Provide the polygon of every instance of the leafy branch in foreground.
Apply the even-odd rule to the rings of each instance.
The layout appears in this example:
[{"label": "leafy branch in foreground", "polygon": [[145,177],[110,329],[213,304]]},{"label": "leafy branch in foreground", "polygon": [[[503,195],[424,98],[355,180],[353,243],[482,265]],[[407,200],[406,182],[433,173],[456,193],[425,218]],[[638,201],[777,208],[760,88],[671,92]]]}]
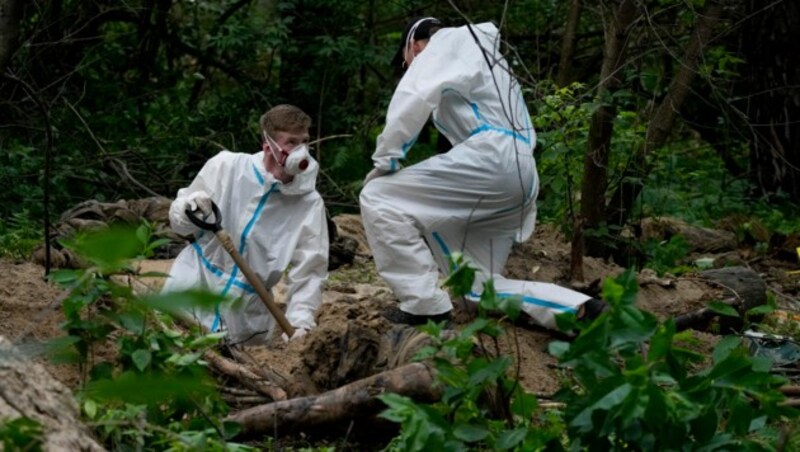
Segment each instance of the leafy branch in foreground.
[{"label": "leafy branch in foreground", "polygon": [[[505,332],[498,320],[487,317],[487,312],[499,310],[513,320],[519,313],[519,301],[497,298],[490,281],[485,284],[477,319],[457,333],[431,323],[422,328],[433,338],[433,345],[420,351],[418,358],[432,361],[444,397],[435,404],[421,404],[402,396],[387,394],[381,398],[389,407],[382,416],[401,425],[400,434],[388,445],[390,450],[465,450],[469,448],[500,450],[624,450],[774,450],[780,423],[797,418],[798,411],[782,404],[785,399],[779,390],[786,380],[770,374],[771,362],[764,358],[750,356],[738,336],[723,337],[710,358],[688,349],[698,342],[690,331],[676,333],[673,320],[663,322],[633,306],[637,290],[635,274],[630,270],[614,280],[606,280],[603,295],[611,307],[591,323],[579,321],[572,315],[558,316],[559,329],[580,333],[572,342],[554,341],[549,347],[568,374],[568,380],[554,398],[565,405],[562,410],[537,410],[537,401],[509,376],[510,357],[487,355],[481,341],[495,339]],[[453,258],[453,272],[445,283],[458,296],[469,292],[475,274],[458,254]]]},{"label": "leafy branch in foreground", "polygon": [[[394,394],[386,394],[380,397],[389,407],[381,416],[401,425],[401,432],[387,448],[391,450],[415,451],[426,450],[465,450],[469,448],[500,450],[532,450],[547,447],[560,448],[559,437],[563,427],[557,418],[537,414],[537,402],[534,396],[524,391],[517,381],[508,376],[511,357],[490,354],[483,344],[484,340],[495,340],[505,332],[500,325],[501,319],[488,318],[487,313],[498,310],[513,320],[520,314],[520,299],[497,298],[492,281],[487,281],[478,306],[479,313],[476,319],[459,332],[444,329],[444,324],[429,323],[421,329],[432,337],[432,345],[421,349],[416,358],[431,360],[436,371],[438,383],[443,387],[442,401],[432,404],[417,403],[407,397]],[[445,284],[456,297],[470,293],[475,274],[460,254],[456,253],[451,257],[452,272]]]},{"label": "leafy branch in foreground", "polygon": [[[786,380],[770,374],[771,363],[768,359],[749,356],[739,337],[729,336],[719,341],[708,364],[707,357],[681,347],[677,343],[693,343],[691,331],[676,333],[673,321],[660,322],[651,314],[641,311],[633,305],[637,290],[635,274],[630,270],[614,280],[606,280],[602,294],[611,308],[583,330],[572,343],[552,342],[549,349],[571,373],[573,383],[557,393],[556,399],[565,403],[564,420],[571,447],[604,450],[640,449],[647,450],[771,450],[770,437],[763,434],[764,428],[798,415],[796,410],[780,405],[785,397],[777,390]],[[561,329],[572,329],[575,325],[574,318],[563,317],[559,319]],[[691,371],[698,365],[706,365],[700,371]]]},{"label": "leafy branch in foreground", "polygon": [[227,408],[217,394],[202,357],[205,350],[218,344],[224,334],[183,333],[174,328],[169,314],[192,308],[210,308],[223,301],[220,297],[206,292],[189,292],[140,298],[118,277],[134,274],[132,260],[149,255],[162,242],[152,239],[152,228],[146,223],[138,228],[115,227],[76,237],[67,244],[89,265],[85,269],[53,272],[51,278],[71,291],[63,303],[65,321],[61,327],[67,334],[50,345],[57,357],[81,365],[84,385],[79,395],[84,414],[102,441],[111,448],[125,448],[171,450],[237,450],[245,447],[225,441],[235,434],[235,427],[218,421],[227,413]]}]

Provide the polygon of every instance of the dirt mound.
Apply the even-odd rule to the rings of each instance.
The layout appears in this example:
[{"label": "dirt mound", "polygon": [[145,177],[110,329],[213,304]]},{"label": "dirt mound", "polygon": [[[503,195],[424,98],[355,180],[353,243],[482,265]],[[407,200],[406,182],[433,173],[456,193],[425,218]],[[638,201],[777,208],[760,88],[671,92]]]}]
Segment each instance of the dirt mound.
[{"label": "dirt mound", "polygon": [[[378,275],[369,254],[359,216],[342,214],[334,219],[341,233],[358,241],[358,251],[353,262],[331,272],[317,319],[318,327],[305,337],[287,344],[276,338],[271,347],[247,347],[246,352],[254,361],[290,382],[289,395],[317,393],[407,362],[426,341],[416,330],[391,325],[379,315],[379,311],[397,302],[391,291]],[[45,340],[60,335],[58,325],[63,321],[58,300],[61,291],[43,280],[43,268],[35,264],[0,260],[0,331],[16,343],[26,332],[29,339]],[[551,392],[558,388],[558,375],[553,368],[557,361],[547,353],[547,347],[554,337],[546,331],[509,327],[506,334],[493,343],[482,344],[491,353],[500,353],[514,357],[512,369],[527,390],[539,392]],[[567,286],[574,285],[567,278],[569,267],[569,245],[556,226],[542,225],[528,242],[516,246],[503,273],[509,277],[558,283]],[[662,318],[705,306],[709,300],[720,300],[724,294],[722,290],[709,290],[708,284],[694,276],[682,277],[659,277],[647,270],[638,275],[640,285],[638,304]],[[787,300],[794,299],[800,288],[796,278],[787,276],[787,272],[797,266],[761,258],[763,276],[771,290]],[[619,275],[624,269],[597,259],[585,258],[585,275],[587,281],[581,289],[599,291],[603,279]],[[47,367],[71,387],[77,386],[80,375],[74,366],[55,366],[46,362]],[[129,279],[124,281],[138,291],[158,290],[161,279]],[[167,272],[171,261],[144,261],[140,271]],[[277,302],[285,298],[285,285],[279,284],[275,291]],[[702,343],[713,344],[714,336],[707,340],[700,334]]]}]

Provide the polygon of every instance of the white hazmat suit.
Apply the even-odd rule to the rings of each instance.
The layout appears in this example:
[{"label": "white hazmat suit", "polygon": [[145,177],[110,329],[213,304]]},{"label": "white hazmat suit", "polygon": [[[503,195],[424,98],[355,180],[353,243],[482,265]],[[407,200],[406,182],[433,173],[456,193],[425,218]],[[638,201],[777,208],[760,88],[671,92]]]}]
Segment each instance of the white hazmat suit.
[{"label": "white hazmat suit", "polygon": [[263,152],[248,154],[223,151],[208,161],[190,185],[180,190],[170,209],[170,219],[173,230],[182,235],[195,234],[196,241],[184,249],[175,260],[162,292],[171,292],[193,288],[205,288],[228,297],[241,300],[215,312],[194,312],[195,317],[212,332],[226,327],[231,342],[264,343],[270,339],[276,323],[252,287],[213,233],[201,230],[189,221],[184,212],[187,201],[199,190],[209,194],[221,211],[222,226],[231,236],[238,250],[267,288],[274,286],[289,266],[286,318],[295,328],[309,330],[315,326],[314,314],[322,301],[322,285],[327,276],[329,242],[323,200],[315,188],[318,165],[311,158],[309,168],[285,185],[265,169]]},{"label": "white hazmat suit", "polygon": [[[499,51],[499,32],[492,23],[456,28],[443,28],[431,37],[423,51],[416,56],[395,91],[388,109],[385,129],[378,138],[373,158],[376,168],[390,174],[368,181],[360,195],[361,210],[367,236],[378,270],[400,301],[400,309],[410,314],[430,316],[445,313],[453,308],[449,296],[438,284],[438,270],[448,274],[448,255],[455,250],[461,251],[478,270],[470,299],[479,300],[484,281],[491,277],[500,297],[519,296],[522,300],[523,310],[540,324],[555,329],[555,314],[575,311],[591,297],[553,284],[506,279],[500,275],[514,242],[529,239],[535,227],[538,180],[533,153],[536,138],[520,88]],[[436,127],[454,145],[450,151],[401,170],[400,165],[431,113]]]}]

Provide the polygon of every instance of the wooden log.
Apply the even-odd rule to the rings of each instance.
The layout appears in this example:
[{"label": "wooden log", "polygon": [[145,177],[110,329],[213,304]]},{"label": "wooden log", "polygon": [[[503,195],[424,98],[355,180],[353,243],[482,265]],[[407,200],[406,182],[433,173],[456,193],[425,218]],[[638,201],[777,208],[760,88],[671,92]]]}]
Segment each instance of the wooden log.
[{"label": "wooden log", "polygon": [[422,402],[433,402],[441,397],[434,384],[435,380],[434,372],[428,365],[421,363],[412,363],[362,379],[341,387],[318,395],[299,398],[258,406],[229,415],[226,420],[241,424],[240,436],[250,437],[260,434],[283,434],[315,428],[346,424],[354,420],[374,417],[386,406],[376,397],[385,393],[394,393],[403,395]]},{"label": "wooden log", "polygon": [[736,235],[732,232],[705,228],[691,225],[682,220],[674,218],[662,217],[660,218],[647,218],[642,221],[642,240],[652,239],[659,241],[670,239],[673,235],[681,235],[691,250],[701,252],[718,252],[735,250],[737,246]]},{"label": "wooden log", "polygon": [[45,368],[20,352],[7,340],[0,335],[0,392],[0,424],[19,418],[26,417],[40,424],[42,428],[41,450],[66,450],[99,451],[104,449],[92,436],[80,419],[77,405],[70,390],[50,375]]}]

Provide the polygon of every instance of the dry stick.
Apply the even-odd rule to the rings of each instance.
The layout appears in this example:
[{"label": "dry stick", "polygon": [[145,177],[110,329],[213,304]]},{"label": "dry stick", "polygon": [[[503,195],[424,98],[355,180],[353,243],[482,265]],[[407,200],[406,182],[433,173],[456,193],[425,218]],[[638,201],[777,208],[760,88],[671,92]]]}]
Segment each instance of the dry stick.
[{"label": "dry stick", "polygon": [[271,400],[266,397],[257,395],[253,396],[239,396],[224,394],[222,394],[222,398],[226,403],[238,405],[260,405],[265,403],[269,403]]},{"label": "dry stick", "polygon": [[208,350],[203,353],[203,359],[215,370],[219,373],[235,378],[246,387],[266,396],[275,401],[282,401],[287,399],[287,395],[285,391],[274,383],[266,380],[246,367],[240,364],[221,356],[216,352],[212,350]]},{"label": "dry stick", "polygon": [[235,387],[230,387],[222,385],[216,387],[220,393],[225,393],[230,395],[239,396],[255,396],[258,394],[252,390]]},{"label": "dry stick", "polygon": [[780,388],[780,390],[784,395],[789,396],[800,396],[800,386],[784,386]]},{"label": "dry stick", "polygon": [[441,395],[435,384],[435,371],[424,363],[412,363],[362,379],[336,389],[318,395],[305,397],[262,405],[231,414],[224,420],[235,422],[241,425],[240,436],[253,436],[257,434],[268,434],[277,435],[278,431],[284,432],[297,429],[305,429],[345,422],[354,418],[374,415],[386,406],[376,397],[386,393],[394,393],[406,396],[418,401],[431,402],[439,399]]}]

